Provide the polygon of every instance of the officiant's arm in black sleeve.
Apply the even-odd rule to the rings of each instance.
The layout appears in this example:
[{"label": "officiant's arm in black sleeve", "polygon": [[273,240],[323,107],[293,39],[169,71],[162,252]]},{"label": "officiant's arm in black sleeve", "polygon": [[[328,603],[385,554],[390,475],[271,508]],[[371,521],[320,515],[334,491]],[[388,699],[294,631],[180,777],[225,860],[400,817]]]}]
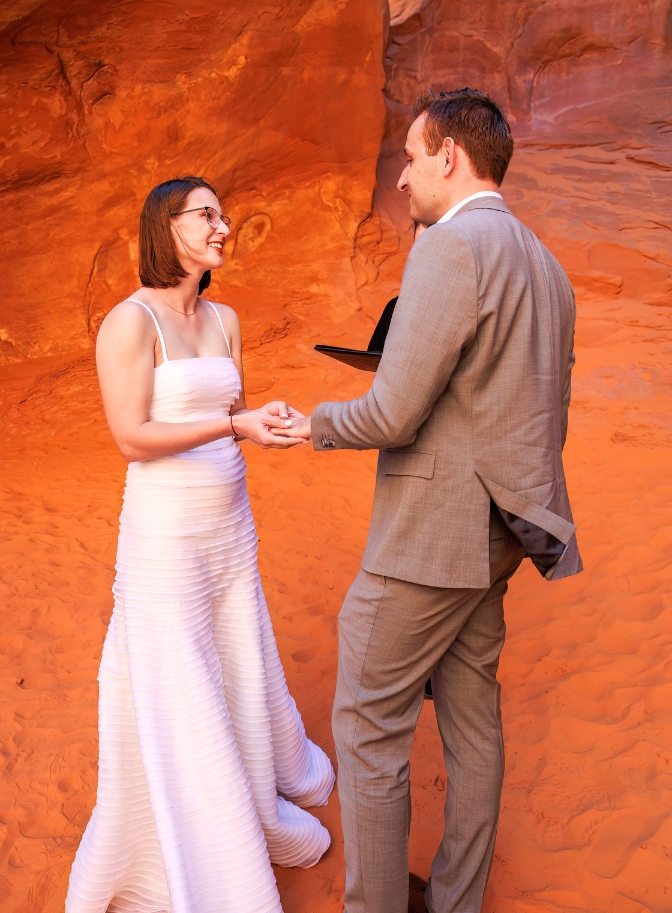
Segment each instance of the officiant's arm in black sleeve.
[{"label": "officiant's arm in black sleeve", "polygon": [[382,352],[384,348],[385,343],[394,311],[398,298],[398,296],[394,296],[386,305],[375,329],[368,346],[367,351],[372,352]]}]

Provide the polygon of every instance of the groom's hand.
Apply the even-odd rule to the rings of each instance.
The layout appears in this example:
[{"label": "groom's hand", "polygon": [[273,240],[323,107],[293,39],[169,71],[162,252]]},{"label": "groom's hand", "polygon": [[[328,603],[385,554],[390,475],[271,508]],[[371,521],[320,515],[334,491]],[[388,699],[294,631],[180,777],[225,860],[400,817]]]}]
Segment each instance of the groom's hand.
[{"label": "groom's hand", "polygon": [[310,440],[312,435],[311,428],[311,416],[303,416],[297,420],[294,419],[291,427],[269,429],[274,435],[291,439],[294,443],[306,442]]}]

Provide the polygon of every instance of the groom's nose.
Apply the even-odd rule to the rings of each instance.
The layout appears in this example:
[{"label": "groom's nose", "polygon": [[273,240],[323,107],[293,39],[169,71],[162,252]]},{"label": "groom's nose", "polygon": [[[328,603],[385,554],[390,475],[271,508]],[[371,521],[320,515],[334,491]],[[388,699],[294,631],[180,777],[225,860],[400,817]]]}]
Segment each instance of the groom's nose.
[{"label": "groom's nose", "polygon": [[402,172],[397,184],[397,190],[404,192],[408,189],[407,178],[408,166],[406,166]]}]

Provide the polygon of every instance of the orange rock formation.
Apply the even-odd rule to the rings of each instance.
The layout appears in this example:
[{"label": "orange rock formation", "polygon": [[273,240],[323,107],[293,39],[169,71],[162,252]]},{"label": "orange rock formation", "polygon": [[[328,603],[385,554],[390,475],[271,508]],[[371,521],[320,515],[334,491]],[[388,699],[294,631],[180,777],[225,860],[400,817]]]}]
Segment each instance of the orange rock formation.
[{"label": "orange rock formation", "polygon": [[[0,901],[4,913],[55,913],[62,908],[69,866],[94,800],[96,776],[96,670],[110,609],[116,527],[125,467],[112,445],[100,410],[91,347],[103,313],[135,287],[135,240],[138,209],[150,186],[175,173],[206,173],[217,185],[235,224],[226,265],[214,279],[212,296],[237,306],[243,321],[247,380],[253,403],[282,395],[300,407],[364,392],[369,378],[312,353],[313,343],[364,344],[385,301],[397,288],[411,237],[405,199],[395,191],[409,103],[423,86],[477,85],[490,90],[509,112],[518,147],[502,191],[515,212],[547,243],[569,271],[578,295],[577,363],[567,456],[568,475],[587,571],[578,577],[549,586],[527,565],[513,579],[507,609],[509,635],[502,662],[507,771],[500,832],[484,913],[668,913],[672,908],[672,781],[670,503],[672,270],[666,190],[671,169],[672,18],[667,0],[392,0],[389,13],[383,0],[236,0],[218,10],[207,4],[16,0],[0,12],[3,128],[2,180],[3,300],[0,322],[3,485],[1,490],[3,626],[0,635],[0,744],[5,766],[0,804]],[[334,755],[328,721],[335,671],[336,613],[363,549],[373,484],[374,454],[263,453],[247,447],[250,488],[261,541],[261,568],[288,677],[311,736]],[[425,876],[440,833],[445,777],[431,704],[424,707],[413,753],[412,868]],[[319,813],[334,835],[334,846],[315,870],[277,872],[286,913],[338,913],[343,877],[337,796]]]}]

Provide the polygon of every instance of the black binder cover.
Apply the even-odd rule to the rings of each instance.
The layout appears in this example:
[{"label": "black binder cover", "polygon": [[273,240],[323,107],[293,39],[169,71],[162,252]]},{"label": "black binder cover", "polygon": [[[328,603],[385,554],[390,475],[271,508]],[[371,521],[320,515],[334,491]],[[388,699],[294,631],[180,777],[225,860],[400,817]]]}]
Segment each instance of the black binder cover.
[{"label": "black binder cover", "polygon": [[323,345],[316,345],[315,350],[319,352],[358,369],[372,372],[376,371],[383,352],[372,352],[360,350],[355,350]]},{"label": "black binder cover", "polygon": [[397,298],[397,296],[388,302],[374,331],[367,350],[358,350],[322,345],[315,346],[315,350],[360,370],[375,372],[379,364]]}]

